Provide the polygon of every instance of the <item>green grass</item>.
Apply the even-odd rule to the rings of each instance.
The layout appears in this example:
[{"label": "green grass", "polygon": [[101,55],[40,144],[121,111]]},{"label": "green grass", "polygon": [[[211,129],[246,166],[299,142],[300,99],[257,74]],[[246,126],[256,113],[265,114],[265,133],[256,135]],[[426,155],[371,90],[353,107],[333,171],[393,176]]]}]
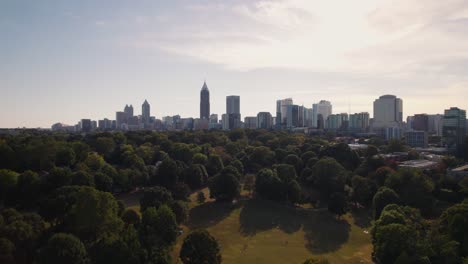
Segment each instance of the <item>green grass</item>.
[{"label": "green grass", "polygon": [[191,229],[205,228],[217,239],[220,244],[224,263],[301,263],[306,259],[312,257],[325,257],[332,263],[372,263],[371,258],[372,247],[369,234],[365,233],[368,223],[365,214],[355,215],[357,220],[350,214],[338,220],[327,212],[315,212],[300,210],[270,201],[254,200],[245,200],[236,205],[217,203],[210,201],[200,205],[191,202],[190,222],[184,228],[185,232],[178,240],[173,252],[174,261],[176,260],[184,238]]},{"label": "green grass", "polygon": [[[206,228],[219,242],[224,264],[245,263],[267,264],[276,263],[301,263],[306,259],[312,257],[321,257],[326,258],[332,263],[372,263],[371,258],[372,246],[369,233],[364,232],[369,229],[370,220],[366,212],[347,214],[339,220],[326,211],[318,211],[299,209],[274,202],[251,199],[244,200],[235,205],[214,202],[209,196],[208,189],[202,189],[207,199],[206,203],[200,204],[196,201],[197,191],[190,196],[190,220],[183,228],[185,233],[179,237],[172,253],[174,262],[179,263],[178,256],[183,240],[190,231],[199,228]],[[139,211],[138,199],[141,194],[132,194],[121,198],[127,206]],[[243,193],[244,198],[248,193]]]}]

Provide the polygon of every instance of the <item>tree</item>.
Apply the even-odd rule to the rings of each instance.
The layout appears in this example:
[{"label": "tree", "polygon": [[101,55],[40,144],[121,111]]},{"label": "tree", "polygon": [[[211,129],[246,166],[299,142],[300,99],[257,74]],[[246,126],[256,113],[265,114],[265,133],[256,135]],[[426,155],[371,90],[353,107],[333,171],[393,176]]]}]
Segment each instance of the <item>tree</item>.
[{"label": "tree", "polygon": [[191,164],[184,172],[184,181],[193,189],[197,189],[201,187],[206,183],[208,178],[208,174],[204,166],[199,164]]},{"label": "tree", "polygon": [[153,255],[159,251],[163,251],[171,247],[175,243],[178,229],[175,215],[167,205],[162,205],[157,209],[153,207],[147,208],[143,213],[140,228],[140,236],[143,247],[148,251],[149,255]]},{"label": "tree", "polygon": [[208,157],[208,162],[206,166],[206,170],[207,170],[209,176],[213,176],[219,173],[224,167],[222,159],[217,155],[216,155],[213,154]]},{"label": "tree", "polygon": [[185,223],[188,218],[188,214],[189,210],[187,203],[179,200],[180,201],[173,201],[170,205],[170,207],[174,214],[176,218],[176,220],[179,225],[183,223]]},{"label": "tree", "polygon": [[96,139],[95,146],[95,150],[100,154],[106,157],[110,157],[116,146],[116,145],[112,137],[99,137]]},{"label": "tree", "polygon": [[279,164],[274,166],[278,177],[283,183],[287,183],[289,182],[297,179],[297,175],[295,167],[293,165],[283,164]]},{"label": "tree", "polygon": [[367,178],[360,176],[357,175],[352,178],[353,195],[352,196],[354,201],[355,201],[363,205],[368,205],[372,203],[372,200],[377,190],[377,188],[374,182]]},{"label": "tree", "polygon": [[155,187],[145,189],[143,195],[140,199],[140,207],[142,212],[146,210],[147,208],[152,207],[159,208],[161,205],[166,204],[170,204],[173,200],[171,192],[169,192],[166,188],[157,186]]},{"label": "tree", "polygon": [[13,191],[16,186],[18,180],[19,174],[13,171],[4,169],[0,169],[0,190],[1,196],[0,194],[1,201],[4,201],[7,197],[8,194]]},{"label": "tree", "polygon": [[328,211],[339,216],[344,215],[347,211],[347,203],[345,194],[341,192],[336,192],[331,195],[328,205]]},{"label": "tree", "polygon": [[85,264],[89,263],[88,255],[84,245],[78,238],[70,234],[61,233],[57,233],[52,236],[48,241],[46,246],[40,251],[40,255],[39,262],[41,263],[60,264],[64,263],[77,264]]},{"label": "tree", "polygon": [[403,152],[407,150],[407,148],[404,144],[403,141],[397,139],[393,139],[389,141],[387,147],[387,152],[391,153],[396,152]]},{"label": "tree", "polygon": [[382,187],[385,183],[385,182],[389,175],[390,175],[395,172],[394,170],[389,167],[386,166],[378,168],[373,176],[373,178],[376,183],[378,187]]},{"label": "tree", "polygon": [[316,188],[318,188],[325,197],[329,197],[333,192],[343,192],[345,183],[346,175],[346,170],[335,159],[331,158],[322,158],[312,167],[313,183]]},{"label": "tree", "polygon": [[187,201],[189,196],[191,192],[189,187],[187,184],[180,182],[176,184],[176,185],[172,191],[173,197],[176,201],[177,200]]},{"label": "tree", "polygon": [[244,180],[244,184],[243,186],[244,190],[248,191],[251,195],[252,192],[255,188],[255,182],[256,180],[255,175],[251,174],[246,175],[246,176]]},{"label": "tree", "polygon": [[76,160],[76,156],[74,150],[70,147],[66,145],[64,145],[58,148],[55,159],[56,166],[60,166],[67,167],[74,165]]},{"label": "tree", "polygon": [[465,201],[461,203],[455,205],[445,210],[439,219],[438,228],[441,233],[447,235],[450,239],[459,243],[459,249],[461,256],[466,257],[468,256],[468,200],[465,199]]},{"label": "tree", "polygon": [[72,185],[85,186],[93,186],[95,185],[94,178],[92,175],[85,171],[79,171],[72,174]]},{"label": "tree", "polygon": [[206,200],[206,198],[204,192],[201,191],[197,193],[197,200],[199,204],[201,204],[205,202]]},{"label": "tree", "polygon": [[230,166],[231,166],[237,169],[238,173],[242,176],[244,173],[244,167],[242,163],[242,162],[237,159],[236,159],[232,161],[231,161],[229,165]]},{"label": "tree", "polygon": [[121,217],[125,224],[128,225],[138,226],[140,222],[141,221],[140,216],[134,209],[126,209],[122,215]]},{"label": "tree", "polygon": [[408,207],[402,207],[392,204],[385,207],[380,216],[373,226],[371,232],[374,249],[373,255],[378,263],[386,264],[395,263],[430,263],[428,256],[430,252],[426,232],[427,228],[424,224],[418,210]]},{"label": "tree", "polygon": [[358,154],[349,147],[348,144],[342,143],[327,146],[320,151],[320,157],[330,157],[334,159],[342,165],[345,169],[353,170],[357,168],[360,164],[360,160]]},{"label": "tree", "polygon": [[123,223],[118,214],[118,206],[116,201],[110,193],[98,191],[91,187],[81,187],[76,194],[76,201],[67,215],[65,221],[65,229],[77,236],[85,242],[94,241],[115,235],[119,233],[123,227]]},{"label": "tree", "polygon": [[175,161],[169,158],[168,158],[161,162],[157,169],[157,183],[162,186],[166,188],[170,189],[174,188],[178,180],[178,169],[177,165]]},{"label": "tree", "polygon": [[102,191],[106,192],[110,192],[112,191],[113,183],[113,179],[109,176],[103,173],[96,173],[94,177],[94,181],[96,186],[96,189]]},{"label": "tree", "polygon": [[48,192],[63,186],[70,185],[71,183],[72,177],[72,173],[70,169],[68,168],[61,168],[55,167],[46,175],[42,178],[42,183],[46,192]]},{"label": "tree", "polygon": [[397,171],[389,176],[385,182],[385,186],[390,188],[394,190],[400,197],[400,201],[407,205],[423,210],[423,212],[427,212],[433,208],[434,198],[431,192],[434,190],[434,186],[431,180],[426,176],[422,174],[420,170],[402,168]]},{"label": "tree", "polygon": [[29,209],[34,207],[37,205],[38,201],[37,197],[41,196],[40,195],[40,179],[37,173],[30,171],[25,171],[18,177],[17,188],[17,198],[20,202],[21,207]]},{"label": "tree", "polygon": [[249,157],[248,156],[249,166],[246,171],[251,171],[256,172],[263,168],[270,167],[272,166],[275,160],[275,152],[271,151],[270,148],[263,146],[259,147],[255,147]]},{"label": "tree", "polygon": [[14,254],[15,252],[15,245],[9,240],[5,238],[0,238],[0,263],[9,264],[14,264],[15,262]]},{"label": "tree", "polygon": [[104,166],[105,162],[102,156],[101,156],[97,153],[93,152],[89,152],[84,162],[87,167],[94,171],[98,171]]},{"label": "tree", "polygon": [[206,230],[197,230],[190,233],[184,240],[179,256],[184,264],[202,264],[204,263],[217,264],[221,263],[222,258],[220,253],[220,249],[218,244],[215,238],[210,235]]},{"label": "tree", "polygon": [[276,172],[269,169],[261,169],[257,174],[255,184],[255,190],[257,194],[267,199],[274,200],[278,200],[276,201],[282,200],[281,190],[282,188],[282,183],[276,174]]},{"label": "tree", "polygon": [[283,159],[283,163],[286,164],[292,165],[295,169],[296,172],[299,173],[302,171],[303,166],[303,162],[297,155],[293,154],[289,154]]},{"label": "tree", "polygon": [[231,201],[236,198],[240,195],[240,184],[238,178],[233,173],[225,172],[221,172],[221,173],[211,179],[210,179],[209,183],[210,197],[214,198],[219,201]]},{"label": "tree", "polygon": [[386,206],[390,204],[398,204],[399,202],[399,197],[397,193],[393,190],[389,188],[385,187],[381,187],[374,196],[373,199],[373,210],[374,218],[377,219],[379,218],[382,211],[385,207]]},{"label": "tree", "polygon": [[192,163],[195,164],[199,164],[204,166],[207,165],[208,159],[209,158],[205,155],[201,153],[197,153],[193,155],[192,159]]}]

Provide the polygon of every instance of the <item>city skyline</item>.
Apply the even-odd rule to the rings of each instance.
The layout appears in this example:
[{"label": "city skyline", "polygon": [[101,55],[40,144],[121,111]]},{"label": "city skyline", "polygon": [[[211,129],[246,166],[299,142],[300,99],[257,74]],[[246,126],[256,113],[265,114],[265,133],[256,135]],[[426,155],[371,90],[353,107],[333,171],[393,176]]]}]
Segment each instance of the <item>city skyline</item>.
[{"label": "city skyline", "polygon": [[346,112],[350,113],[369,112],[373,117],[372,102],[379,95],[393,94],[405,100],[404,117],[420,113],[437,114],[452,106],[468,109],[468,103],[462,95],[468,93],[468,57],[467,38],[468,2],[461,0],[439,1],[435,0],[393,1],[384,0],[351,2],[335,1],[276,0],[232,1],[217,2],[209,1],[142,1],[137,4],[126,1],[113,1],[112,5],[90,1],[24,1],[0,2],[0,32],[6,41],[0,42],[0,87],[2,94],[0,98],[0,128],[29,127],[47,127],[58,121],[71,124],[82,118],[97,120],[105,117],[112,118],[116,110],[127,103],[140,104],[146,99],[150,102],[152,115],[159,117],[176,114],[197,117],[199,112],[200,79],[206,78],[210,88],[211,113],[223,114],[225,107],[225,96],[233,94],[242,96],[242,116],[254,116],[263,110],[275,114],[275,100],[291,97],[296,104],[310,107],[321,100],[332,101],[334,113]]}]

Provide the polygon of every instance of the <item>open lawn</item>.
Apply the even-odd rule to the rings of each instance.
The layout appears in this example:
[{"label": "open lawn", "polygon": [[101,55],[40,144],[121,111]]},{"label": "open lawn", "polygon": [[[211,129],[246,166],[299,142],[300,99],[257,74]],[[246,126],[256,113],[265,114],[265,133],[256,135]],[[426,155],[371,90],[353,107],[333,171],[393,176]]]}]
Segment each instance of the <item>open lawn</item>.
[{"label": "open lawn", "polygon": [[[226,203],[218,203],[209,198],[209,191],[203,188],[207,201],[201,205],[196,202],[197,192],[193,193],[190,197],[190,220],[183,228],[185,233],[179,237],[173,252],[173,258],[176,263],[181,263],[178,259],[178,254],[184,238],[192,230],[199,228],[206,228],[220,243],[224,263],[253,263],[257,264],[268,263],[301,263],[306,259],[312,257],[321,257],[326,258],[332,263],[372,263],[371,258],[372,246],[369,231],[370,226],[368,214],[364,212],[348,214],[339,220],[325,210],[319,210],[295,208],[274,202],[254,199],[243,199],[235,205]],[[128,207],[139,210],[139,199],[142,192],[135,193],[119,196]]]},{"label": "open lawn", "polygon": [[[312,257],[325,257],[332,263],[372,263],[371,258],[372,247],[370,236],[367,232],[369,225],[365,214],[353,215],[349,214],[340,219],[334,217],[326,211],[318,211],[297,209],[273,202],[253,199],[241,201],[236,205],[209,201],[201,205],[191,202],[190,220],[184,228],[184,234],[179,237],[173,253],[174,259],[176,261],[183,240],[190,230],[198,228],[205,228],[217,239],[220,244],[224,263],[301,263],[306,259]],[[192,195],[190,199],[194,200],[196,196]]]}]

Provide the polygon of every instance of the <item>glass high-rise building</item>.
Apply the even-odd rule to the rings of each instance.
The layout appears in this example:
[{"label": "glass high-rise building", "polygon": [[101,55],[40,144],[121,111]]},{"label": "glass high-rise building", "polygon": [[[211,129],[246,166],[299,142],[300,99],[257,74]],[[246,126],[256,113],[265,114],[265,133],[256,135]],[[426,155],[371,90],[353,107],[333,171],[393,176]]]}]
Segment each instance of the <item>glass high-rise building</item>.
[{"label": "glass high-rise building", "polygon": [[322,117],[322,120],[325,121],[327,120],[328,116],[332,114],[332,106],[331,102],[325,100],[321,100],[319,103],[315,104],[312,105],[312,127],[319,127],[318,123],[319,121],[319,115],[323,116]]},{"label": "glass high-rise building", "polygon": [[443,120],[443,139],[444,143],[449,149],[453,150],[463,143],[466,133],[466,111],[453,106],[452,108],[445,110]]},{"label": "glass high-rise building", "polygon": [[148,124],[150,121],[150,104],[149,104],[146,99],[142,105],[142,118],[143,124]]},{"label": "glass high-rise building", "polygon": [[204,82],[203,86],[200,93],[200,119],[209,119],[210,115],[210,97],[208,88],[206,82]]}]

